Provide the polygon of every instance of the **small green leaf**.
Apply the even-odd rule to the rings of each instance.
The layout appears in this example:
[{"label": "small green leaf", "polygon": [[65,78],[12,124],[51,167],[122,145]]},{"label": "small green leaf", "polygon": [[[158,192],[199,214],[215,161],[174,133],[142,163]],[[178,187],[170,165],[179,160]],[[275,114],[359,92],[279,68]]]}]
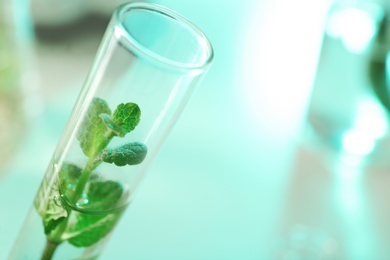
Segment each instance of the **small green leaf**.
[{"label": "small green leaf", "polygon": [[[75,202],[75,195],[78,183],[82,174],[83,170],[82,168],[74,164],[68,163],[64,163],[61,167],[61,168],[58,175],[59,177],[59,189],[62,199],[66,201],[66,203],[73,205],[77,203],[77,199]],[[97,173],[91,172],[90,176],[90,180],[95,180],[98,178],[99,174]]]},{"label": "small green leaf", "polygon": [[147,148],[144,144],[137,142],[129,143],[119,147],[112,149],[109,148],[104,150],[101,155],[101,159],[105,162],[109,163],[113,163],[118,166],[130,165],[134,165],[139,164],[143,161],[146,156],[147,152]]},{"label": "small green leaf", "polygon": [[122,134],[122,130],[120,126],[116,125],[114,121],[112,120],[111,115],[110,115],[103,113],[99,115],[100,116],[105,124],[106,124],[107,128],[109,128],[114,134],[114,135],[118,136]]},{"label": "small green leaf", "polygon": [[[52,184],[45,178],[42,183],[39,189],[36,197],[34,201],[34,206],[38,213],[42,218],[44,229],[45,234],[49,235],[54,232],[57,226],[68,216],[68,212],[61,202],[60,197],[59,184],[59,180],[56,178]],[[52,171],[56,170],[53,166]]]},{"label": "small green leaf", "polygon": [[113,114],[112,119],[116,126],[120,127],[120,132],[116,134],[121,137],[125,136],[129,132],[133,131],[140,121],[141,111],[138,105],[130,102],[125,104],[123,103],[118,105],[116,109]]},{"label": "small green leaf", "polygon": [[95,156],[97,154],[107,145],[110,140],[106,137],[107,128],[106,124],[102,119],[100,115],[105,114],[111,115],[111,111],[106,101],[100,98],[95,97],[92,102],[85,115],[84,120],[80,126],[77,134],[77,138],[80,142],[80,145],[85,155],[89,157]]},{"label": "small green leaf", "polygon": [[120,217],[123,211],[123,208],[114,212],[104,213],[104,212],[112,209],[120,205],[116,205],[121,198],[124,189],[120,183],[113,181],[97,181],[91,183],[87,193],[88,203],[83,209],[86,210],[99,213],[91,214],[77,213],[77,220],[73,225],[69,226],[68,233],[76,235],[68,239],[69,243],[77,247],[87,247],[97,242],[104,237],[113,229]]},{"label": "small green leaf", "polygon": [[89,204],[86,208],[95,210],[100,211],[105,211],[114,207],[121,197],[123,192],[123,188],[120,183],[113,181],[110,180],[106,181],[96,181],[91,183],[88,190],[88,198]]},{"label": "small green leaf", "polygon": [[[58,225],[68,217],[68,214],[65,208],[61,205],[56,204],[55,202],[55,198],[54,198],[48,203],[47,212],[42,218],[44,229],[44,233],[49,236],[54,232]],[[58,203],[60,203],[59,200]]]},{"label": "small green leaf", "polygon": [[63,216],[63,217],[58,218],[56,219],[51,217],[47,218],[45,218],[43,223],[44,225],[44,232],[46,235],[50,235],[61,222],[67,218]]},{"label": "small green leaf", "polygon": [[69,163],[64,163],[61,167],[60,172],[59,170],[60,189],[61,193],[65,194],[67,190],[74,190],[76,184],[81,174],[82,170],[79,166]]},{"label": "small green leaf", "polygon": [[91,215],[79,214],[76,221],[75,226],[70,226],[70,232],[76,232],[78,234],[68,239],[68,242],[74,246],[79,247],[87,247],[92,245],[96,243],[110,233],[120,218],[122,213],[123,213],[123,209],[113,213],[101,215]]}]

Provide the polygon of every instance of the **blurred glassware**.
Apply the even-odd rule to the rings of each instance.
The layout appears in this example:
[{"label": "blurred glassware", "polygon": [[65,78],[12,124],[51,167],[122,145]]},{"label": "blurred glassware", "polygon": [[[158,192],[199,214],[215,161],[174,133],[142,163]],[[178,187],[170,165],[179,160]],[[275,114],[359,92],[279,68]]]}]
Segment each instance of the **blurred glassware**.
[{"label": "blurred glassware", "polygon": [[123,0],[113,0],[109,1],[101,0],[69,0],[65,1],[47,0],[31,0],[32,14],[34,18],[34,23],[38,26],[52,27],[59,26],[71,23],[76,21],[90,14],[95,14],[110,17],[115,8],[119,5],[129,1]]},{"label": "blurred glassware", "polygon": [[31,70],[31,46],[33,39],[33,34],[32,25],[29,14],[29,7],[28,0],[0,1],[0,170],[2,171],[17,149],[18,145],[21,141],[27,127],[27,114],[38,109],[37,103],[29,103],[35,96],[31,91],[35,85],[32,79],[35,75]]},{"label": "blurred glassware", "polygon": [[[308,112],[309,129],[313,130],[314,136],[324,143],[336,150],[361,156],[372,154],[379,140],[387,136],[389,128],[389,115],[383,102],[378,102],[378,84],[385,85],[380,89],[387,89],[388,83],[384,81],[387,74],[385,66],[388,50],[378,52],[378,43],[389,37],[389,30],[382,29],[387,23],[385,6],[379,1],[352,1],[343,0],[336,1],[329,11],[325,25],[322,49]],[[380,62],[379,67],[374,65],[373,56],[376,62]],[[386,99],[381,95],[380,100]]]}]

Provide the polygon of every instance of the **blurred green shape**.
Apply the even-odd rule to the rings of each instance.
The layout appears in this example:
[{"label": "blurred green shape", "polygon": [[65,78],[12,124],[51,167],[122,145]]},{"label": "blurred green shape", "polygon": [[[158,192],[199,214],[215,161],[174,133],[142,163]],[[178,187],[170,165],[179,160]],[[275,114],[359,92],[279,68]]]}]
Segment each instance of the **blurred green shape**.
[{"label": "blurred green shape", "polygon": [[368,67],[368,73],[369,79],[373,88],[374,92],[381,103],[385,108],[387,112],[390,112],[390,98],[389,94],[387,74],[388,72],[387,63],[390,46],[389,47],[390,41],[389,14],[386,12],[384,16],[379,25],[378,33],[375,38],[374,45],[371,55]]},{"label": "blurred green shape", "polygon": [[26,122],[24,106],[24,98],[22,85],[23,79],[24,59],[28,59],[22,49],[26,42],[18,43],[25,39],[20,37],[23,33],[20,27],[24,25],[19,22],[24,16],[25,12],[20,12],[28,9],[28,5],[23,7],[18,4],[22,1],[1,1],[0,4],[0,169],[1,171],[17,149],[18,145],[22,138],[26,128]]}]

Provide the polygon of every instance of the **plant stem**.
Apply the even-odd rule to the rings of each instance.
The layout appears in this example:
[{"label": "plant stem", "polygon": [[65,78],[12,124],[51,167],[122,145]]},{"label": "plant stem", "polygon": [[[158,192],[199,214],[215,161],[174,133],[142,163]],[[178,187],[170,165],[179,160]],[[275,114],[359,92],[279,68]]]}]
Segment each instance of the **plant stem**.
[{"label": "plant stem", "polygon": [[[42,255],[42,260],[50,260],[54,253],[58,245],[62,243],[62,239],[61,238],[68,225],[69,217],[68,215],[59,225],[56,229],[53,235],[47,238],[46,246]],[[79,180],[77,184],[76,189],[73,195],[70,199],[70,203],[76,204],[77,199],[79,199],[83,191],[92,171],[91,166],[93,161],[89,160],[86,166],[83,170]],[[67,214],[72,214],[69,210]]]},{"label": "plant stem", "polygon": [[93,160],[89,159],[87,164],[85,168],[83,170],[81,174],[77,183],[75,191],[70,199],[70,202],[76,204],[76,202],[81,196],[89,179],[93,169],[94,169],[93,164]]},{"label": "plant stem", "polygon": [[99,148],[95,151],[94,155],[89,157],[88,161],[80,176],[76,186],[75,192],[70,200],[71,203],[76,203],[76,200],[80,198],[83,192],[92,172],[102,161],[101,160],[96,162],[95,160],[97,156],[108,144],[114,136],[112,131],[110,130],[105,139],[99,146]]},{"label": "plant stem", "polygon": [[[76,205],[77,201],[82,195],[86,185],[90,177],[92,172],[102,161],[95,162],[95,156],[90,156],[85,167],[82,171],[78,181],[76,187],[75,191],[69,199],[69,202]],[[62,238],[61,238],[68,225],[68,223],[70,216],[68,215],[59,225],[53,235],[47,238],[46,246],[42,255],[42,260],[50,260],[52,257],[57,247],[63,242]],[[109,143],[113,136],[111,132],[110,132],[105,141],[105,142],[101,143],[99,152],[106,147],[108,143]],[[72,211],[67,210],[69,215]]]},{"label": "plant stem", "polygon": [[41,260],[51,260],[53,256],[55,251],[59,244],[53,242],[47,239],[46,241],[46,245],[42,255]]}]

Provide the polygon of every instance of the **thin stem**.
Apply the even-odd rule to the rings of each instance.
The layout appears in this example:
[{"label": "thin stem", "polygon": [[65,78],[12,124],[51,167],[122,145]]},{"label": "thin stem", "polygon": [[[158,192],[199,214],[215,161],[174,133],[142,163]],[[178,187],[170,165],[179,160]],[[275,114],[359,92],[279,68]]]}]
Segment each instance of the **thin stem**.
[{"label": "thin stem", "polygon": [[96,161],[97,156],[99,155],[101,151],[105,148],[114,136],[112,131],[110,130],[107,134],[105,140],[102,142],[97,150],[97,152],[95,151],[94,155],[89,157],[88,161],[80,176],[74,193],[72,197],[70,200],[71,203],[76,203],[76,200],[80,198],[93,170],[101,163],[101,160]]},{"label": "thin stem", "polygon": [[46,243],[46,245],[42,255],[41,260],[51,260],[53,256],[55,251],[59,244],[53,242],[49,240],[47,240]]},{"label": "thin stem", "polygon": [[[85,167],[82,172],[79,180],[77,184],[75,192],[72,195],[70,199],[69,197],[69,202],[73,204],[76,204],[76,202],[80,197],[88,181],[93,169],[92,170],[90,165],[93,164],[93,160],[90,159]],[[50,236],[50,242],[60,244],[62,241],[61,237],[63,234],[68,224],[69,216],[67,216],[59,225],[52,236]],[[72,212],[68,211],[68,215]]]},{"label": "thin stem", "polygon": [[93,169],[94,169],[93,162],[93,160],[89,159],[87,164],[85,168],[83,170],[77,183],[75,191],[70,199],[70,202],[76,204],[76,202],[81,196],[89,179]]},{"label": "thin stem", "polygon": [[[62,243],[62,239],[61,238],[68,225],[69,217],[68,215],[58,226],[53,234],[47,238],[47,241],[45,249],[42,255],[42,260],[50,260],[56,249],[58,245]],[[77,200],[81,195],[89,178],[92,171],[91,167],[90,166],[93,160],[89,160],[86,166],[83,170],[77,185],[76,190],[72,197],[70,198],[70,202],[75,204]],[[72,213],[68,211],[68,214]]]},{"label": "thin stem", "polygon": [[[92,172],[102,161],[95,161],[95,156],[91,156],[88,161],[85,167],[82,171],[78,181],[76,187],[75,191],[69,199],[69,202],[76,205],[77,200],[81,197],[83,192]],[[46,245],[41,259],[44,260],[50,260],[52,257],[58,245],[63,242],[62,238],[61,238],[68,225],[69,217],[67,216],[59,225],[56,230],[52,236],[48,237]],[[113,137],[112,133],[110,133],[105,141],[106,142],[101,143],[100,151],[104,149]],[[72,213],[68,211],[68,214]]]}]

